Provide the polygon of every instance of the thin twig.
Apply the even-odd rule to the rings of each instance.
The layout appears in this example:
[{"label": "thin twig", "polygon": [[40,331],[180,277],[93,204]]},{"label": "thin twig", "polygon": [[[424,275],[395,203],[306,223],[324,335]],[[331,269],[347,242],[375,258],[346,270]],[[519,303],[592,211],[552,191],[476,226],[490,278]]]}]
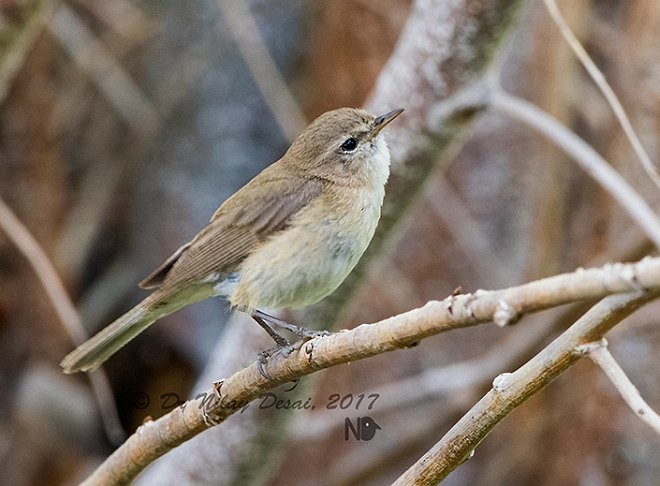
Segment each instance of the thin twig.
[{"label": "thin twig", "polygon": [[506,93],[498,88],[493,88],[487,96],[490,105],[495,109],[531,126],[551,140],[566,152],[620,204],[653,242],[660,249],[660,222],[655,212],[651,209],[640,195],[587,143],[566,127],[541,109],[524,100]]},{"label": "thin twig", "polygon": [[568,25],[558,8],[555,0],[544,0],[550,15],[574,53],[598,87],[611,107],[625,134],[641,162],[643,167],[656,186],[660,189],[660,176],[655,165],[651,160],[638,137],[621,103],[602,73],[593,61]]},{"label": "thin twig", "polygon": [[260,29],[245,0],[218,0],[217,4],[224,18],[224,23],[229,30],[257,85],[284,135],[291,141],[302,131],[307,124],[306,118],[288,87],[268,50],[260,33]]},{"label": "thin twig", "polygon": [[[29,262],[36,274],[55,310],[65,330],[74,344],[79,344],[85,341],[88,337],[86,332],[60,278],[48,257],[37,241],[0,197],[0,227]],[[89,375],[89,377],[107,435],[113,443],[120,443],[126,436],[119,420],[112,391],[107,376],[100,370]]]},{"label": "thin twig", "polygon": [[656,433],[660,434],[660,417],[647,403],[641,396],[639,392],[609,351],[605,339],[601,342],[597,343],[588,350],[590,358],[602,369],[619,392],[624,400],[635,414],[640,419],[652,428]]},{"label": "thin twig", "polygon": [[[213,426],[221,423],[267,390],[322,369],[395,350],[408,348],[424,338],[450,330],[492,321],[502,324],[513,322],[523,314],[579,300],[599,298],[616,292],[629,292],[634,289],[639,302],[654,298],[660,290],[660,258],[649,257],[635,264],[617,264],[555,276],[499,291],[479,291],[473,294],[451,296],[443,301],[432,301],[420,308],[386,319],[375,324],[364,324],[353,329],[313,339],[301,345],[287,356],[281,353],[270,357],[263,375],[256,363],[219,382],[210,390],[153,422],[149,422],[140,428],[89,477],[84,484],[126,484],[156,459],[175,447]],[[502,400],[499,405],[513,408],[517,402]],[[549,346],[550,352],[556,352],[555,347]],[[616,298],[629,297],[628,293]]]}]

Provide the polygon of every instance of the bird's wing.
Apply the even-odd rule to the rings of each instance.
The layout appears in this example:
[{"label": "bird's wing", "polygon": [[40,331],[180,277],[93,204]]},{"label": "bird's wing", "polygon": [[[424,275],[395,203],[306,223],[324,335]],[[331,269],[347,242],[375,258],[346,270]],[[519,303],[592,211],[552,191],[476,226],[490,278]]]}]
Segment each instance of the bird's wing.
[{"label": "bird's wing", "polygon": [[[140,283],[142,288],[163,287],[174,288],[209,277],[215,273],[230,272],[261,243],[272,234],[287,227],[293,216],[321,193],[322,180],[291,176],[284,178],[274,176],[267,169],[254,179],[221,205],[212,218],[210,224],[201,231],[192,241],[180,248],[159,267]],[[261,190],[255,193],[254,188],[258,185]]]}]

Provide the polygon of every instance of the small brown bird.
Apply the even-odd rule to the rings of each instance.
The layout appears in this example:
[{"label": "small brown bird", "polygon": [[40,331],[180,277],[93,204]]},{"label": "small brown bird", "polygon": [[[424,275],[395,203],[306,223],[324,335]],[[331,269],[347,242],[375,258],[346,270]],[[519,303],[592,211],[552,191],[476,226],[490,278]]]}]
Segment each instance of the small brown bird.
[{"label": "small brown bird", "polygon": [[290,343],[271,326],[283,327],[303,337],[313,332],[287,323],[262,312],[258,308],[298,308],[318,302],[336,289],[356,265],[373,237],[380,215],[391,158],[381,130],[404,110],[398,109],[381,116],[374,116],[361,109],[342,108],[320,115],[297,137],[283,157],[265,169],[221,205],[207,226],[188,243],[182,246],[139,285],[144,288],[156,290],[137,305],[66,356],[60,364],[66,373],[93,370],[155,321],[189,304],[214,296],[226,296],[232,307],[247,313],[267,331],[280,347]]}]

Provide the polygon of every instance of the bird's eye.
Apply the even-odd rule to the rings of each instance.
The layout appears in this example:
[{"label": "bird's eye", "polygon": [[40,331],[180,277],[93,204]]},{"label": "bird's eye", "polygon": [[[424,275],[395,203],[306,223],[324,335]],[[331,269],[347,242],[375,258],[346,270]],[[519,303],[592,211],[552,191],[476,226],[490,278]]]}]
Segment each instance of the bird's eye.
[{"label": "bird's eye", "polygon": [[340,147],[342,151],[346,152],[350,152],[354,151],[357,147],[358,143],[356,139],[352,137],[351,137],[344,141]]}]

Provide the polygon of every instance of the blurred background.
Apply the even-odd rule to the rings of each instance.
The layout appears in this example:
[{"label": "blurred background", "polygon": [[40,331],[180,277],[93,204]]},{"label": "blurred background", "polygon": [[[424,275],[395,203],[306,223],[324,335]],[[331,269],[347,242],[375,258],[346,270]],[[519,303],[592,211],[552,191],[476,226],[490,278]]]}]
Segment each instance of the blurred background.
[{"label": "blurred background", "polygon": [[[414,7],[409,0],[252,0],[247,2],[94,0],[0,0],[0,195],[51,258],[90,335],[146,296],[135,284],[203,226],[223,200],[286,150],[293,134],[323,111],[342,106],[364,106]],[[445,297],[460,285],[464,292],[509,286],[583,266],[638,259],[653,250],[626,214],[563,153],[523,125],[488,111],[437,156],[420,189],[389,204],[410,205],[377,253],[364,264],[363,278],[341,310],[338,329],[376,321]],[[280,399],[311,399],[315,410],[251,410],[202,435],[183,455],[208,458],[182,467],[168,454],[137,481],[148,484],[176,484],[385,484],[395,479],[453,425],[489,388],[495,375],[518,368],[588,308],[571,306],[526,317],[517,325],[503,330],[490,325],[456,331],[424,340],[419,346],[324,371],[275,392]],[[74,346],[28,261],[0,230],[0,484],[77,484],[118,445],[103,424],[101,410],[86,377],[62,375],[58,363]],[[585,360],[513,412],[446,481],[450,485],[534,484],[653,485],[660,476],[660,442],[652,430],[636,419],[598,368]],[[191,306],[159,322],[106,363],[105,368],[114,397],[104,399],[108,409],[115,403],[121,425],[129,434],[148,417],[156,418],[199,389],[253,361],[263,339],[257,326],[245,321],[230,335],[226,303],[216,299]],[[504,89],[540,106],[587,140],[656,208],[659,200],[605,101],[563,41],[541,1],[522,2],[522,6],[498,53]],[[627,1],[560,1],[562,13],[617,92],[652,160],[660,161],[660,3],[654,0]],[[609,337],[610,349],[653,408],[660,409],[658,304],[652,304],[616,328]],[[381,428],[370,441],[345,440],[344,419],[370,416]],[[355,407],[360,396],[376,396],[372,409]],[[220,360],[222,372],[206,364]],[[400,106],[381,106],[382,113]]]}]

